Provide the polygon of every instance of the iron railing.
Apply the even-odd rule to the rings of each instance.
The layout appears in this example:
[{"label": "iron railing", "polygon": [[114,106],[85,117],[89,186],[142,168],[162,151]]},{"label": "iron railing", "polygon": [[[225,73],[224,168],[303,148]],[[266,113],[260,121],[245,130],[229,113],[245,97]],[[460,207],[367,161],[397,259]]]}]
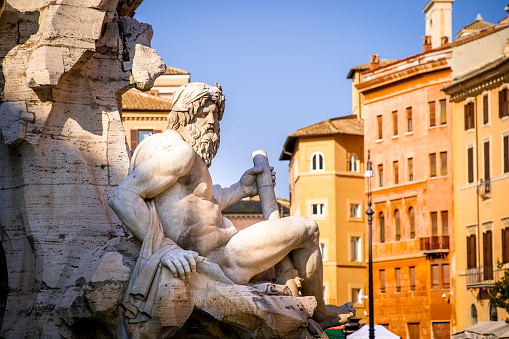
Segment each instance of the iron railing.
[{"label": "iron railing", "polygon": [[503,274],[503,270],[498,269],[492,266],[479,266],[481,267],[468,268],[466,274],[467,288],[475,287],[477,285],[493,285],[495,281],[497,281]]},{"label": "iron railing", "polygon": [[430,237],[424,237],[419,239],[420,241],[420,250],[422,251],[443,250],[448,250],[449,248],[449,236],[434,236]]},{"label": "iron railing", "polygon": [[479,191],[479,195],[482,197],[489,197],[489,196],[491,193],[491,179],[489,178],[484,178],[486,179],[481,179],[478,189]]}]

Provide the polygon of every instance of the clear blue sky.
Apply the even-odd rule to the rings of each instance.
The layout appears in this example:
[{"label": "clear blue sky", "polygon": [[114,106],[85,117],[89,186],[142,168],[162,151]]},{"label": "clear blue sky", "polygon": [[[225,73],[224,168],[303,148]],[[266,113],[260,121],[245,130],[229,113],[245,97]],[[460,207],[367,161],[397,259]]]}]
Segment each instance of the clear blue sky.
[{"label": "clear blue sky", "polygon": [[[351,114],[351,81],[345,78],[352,66],[369,62],[371,54],[380,54],[381,58],[402,58],[422,52],[422,37],[425,33],[424,14],[422,10],[429,0],[318,0],[314,1],[262,0],[257,1],[227,0],[208,1],[202,0],[159,1],[145,0],[134,14],[139,21],[151,24],[154,31],[152,46],[169,66],[185,69],[191,73],[191,81],[205,82],[209,84],[220,83],[227,100],[225,114],[221,124],[221,147],[211,166],[212,181],[226,187],[237,181],[245,170],[252,166],[251,152],[265,148],[277,173],[276,196],[289,198],[288,162],[278,160],[288,134],[301,128],[327,119]],[[504,8],[509,2],[500,0],[456,0],[453,4],[453,36],[466,24],[474,21],[478,12],[487,21],[496,23],[506,15]]]}]

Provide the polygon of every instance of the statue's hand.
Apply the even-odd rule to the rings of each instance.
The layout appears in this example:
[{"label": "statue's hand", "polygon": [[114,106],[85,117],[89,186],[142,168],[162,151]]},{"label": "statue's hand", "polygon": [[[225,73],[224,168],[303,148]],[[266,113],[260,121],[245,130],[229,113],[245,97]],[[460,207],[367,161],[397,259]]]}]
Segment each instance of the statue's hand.
[{"label": "statue's hand", "polygon": [[[253,167],[245,172],[242,176],[239,182],[242,188],[245,195],[250,197],[251,196],[259,195],[258,188],[256,184],[256,176],[263,172],[263,168]],[[272,172],[271,171],[273,186],[275,186],[276,174],[274,170],[274,167],[270,167]]]},{"label": "statue's hand", "polygon": [[178,248],[171,251],[164,255],[161,259],[161,264],[167,267],[173,275],[175,277],[179,277],[182,279],[189,279],[191,272],[196,272],[196,263],[201,262],[204,258],[200,256],[197,252]]}]

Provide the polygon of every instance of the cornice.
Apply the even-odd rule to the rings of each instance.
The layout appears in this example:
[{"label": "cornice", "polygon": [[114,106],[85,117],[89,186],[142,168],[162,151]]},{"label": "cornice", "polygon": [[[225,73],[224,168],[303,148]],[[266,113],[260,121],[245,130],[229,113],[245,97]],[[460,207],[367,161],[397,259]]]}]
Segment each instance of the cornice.
[{"label": "cornice", "polygon": [[163,122],[167,120],[166,117],[167,116],[163,117],[145,116],[122,116],[122,121],[159,121]]}]

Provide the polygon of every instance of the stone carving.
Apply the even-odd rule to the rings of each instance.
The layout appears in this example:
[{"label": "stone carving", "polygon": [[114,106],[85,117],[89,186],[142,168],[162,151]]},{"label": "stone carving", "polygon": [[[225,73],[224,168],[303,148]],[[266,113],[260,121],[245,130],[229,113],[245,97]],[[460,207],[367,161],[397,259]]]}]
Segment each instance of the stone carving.
[{"label": "stone carving", "polygon": [[[127,310],[126,315],[132,325],[150,320],[157,322],[157,331],[164,327],[170,333],[180,326],[185,319],[165,321],[161,319],[161,308],[172,314],[191,314],[191,306],[194,302],[181,282],[188,282],[192,293],[200,296],[200,289],[192,286],[216,286],[215,291],[225,296],[239,290],[235,284],[248,284],[253,277],[278,264],[276,281],[285,283],[296,269],[298,273],[302,296],[315,296],[316,308],[310,315],[324,328],[347,322],[356,313],[350,303],[342,306],[325,305],[322,293],[322,261],[318,244],[319,230],[314,220],[302,217],[271,218],[238,232],[229,220],[220,216],[222,210],[243,198],[259,194],[256,178],[263,173],[263,168],[255,167],[247,170],[238,182],[227,188],[214,185],[207,169],[219,147],[219,122],[223,116],[225,100],[220,86],[213,87],[202,83],[191,83],[178,88],[173,99],[173,108],[168,117],[168,129],[163,133],[152,135],[139,144],[132,157],[129,176],[116,188],[109,204],[127,228],[143,243],[141,252],[123,303]],[[167,304],[161,301],[161,285],[170,283],[182,292],[178,312],[174,310],[176,301],[173,295]],[[231,303],[244,299],[236,296]],[[172,276],[183,280],[166,280]],[[220,313],[236,307],[231,305]],[[207,291],[205,300],[211,299]],[[249,329],[250,324],[240,323]],[[288,286],[296,294],[295,287]],[[230,292],[218,292],[225,289]]]},{"label": "stone carving", "polygon": [[132,87],[147,89],[155,77],[164,71],[164,63],[150,47],[151,27],[130,17],[140,0],[62,0],[54,1],[0,0],[0,152],[0,258],[0,266],[0,286],[9,285],[8,290],[0,287],[0,338],[75,337],[79,331],[121,336],[119,304],[140,246],[118,237],[126,235],[121,223],[107,204],[113,190],[128,173],[129,160],[117,102],[122,93]]}]

